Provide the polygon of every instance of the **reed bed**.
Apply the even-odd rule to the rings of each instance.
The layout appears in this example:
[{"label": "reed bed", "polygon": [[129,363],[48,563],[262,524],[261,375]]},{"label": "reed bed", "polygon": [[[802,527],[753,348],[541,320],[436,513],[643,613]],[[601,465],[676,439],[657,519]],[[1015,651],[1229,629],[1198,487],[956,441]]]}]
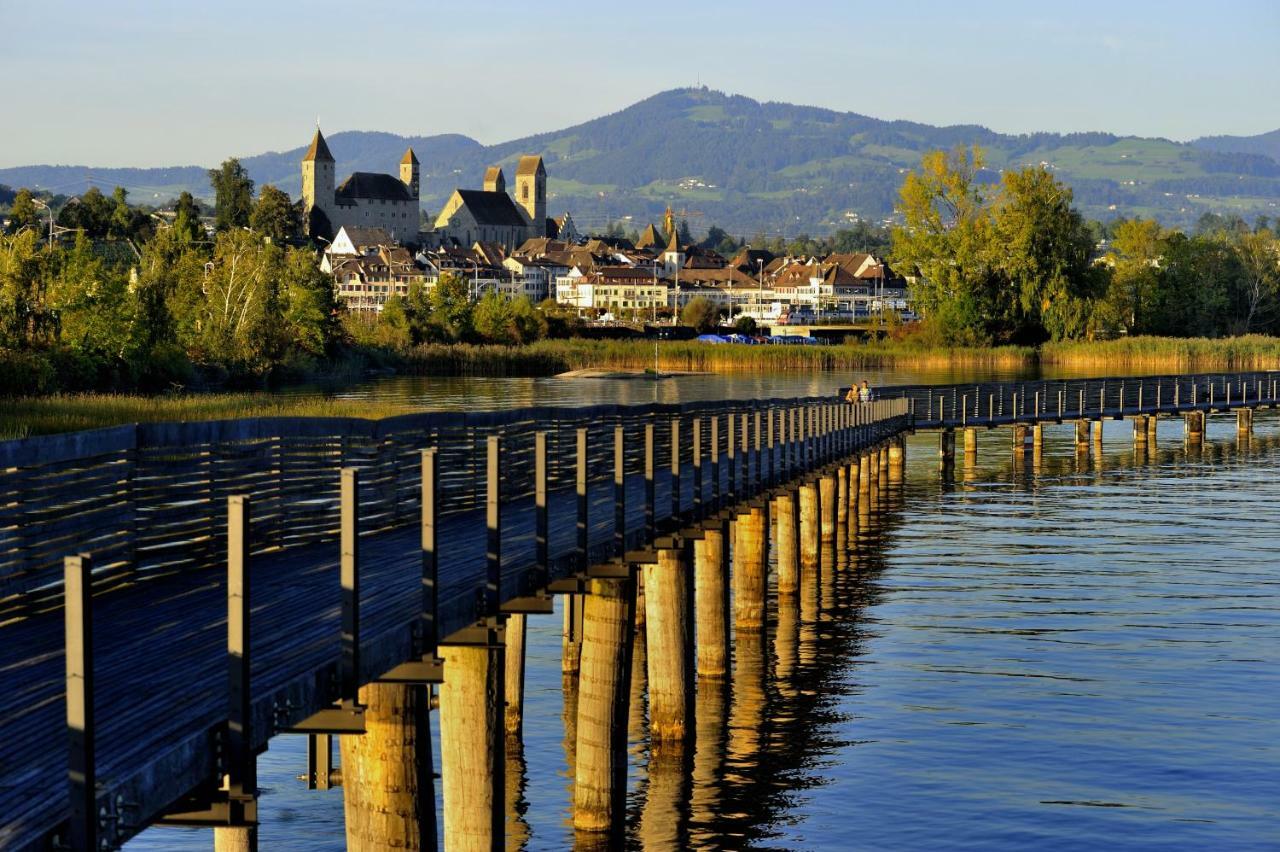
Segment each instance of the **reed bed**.
[{"label": "reed bed", "polygon": [[826,346],[716,344],[690,341],[599,340],[543,340],[524,347],[441,345],[419,346],[407,354],[408,371],[428,375],[499,376],[544,376],[577,369],[649,369],[702,372],[855,370],[898,367],[903,368],[1019,368],[1035,363],[1036,350],[1025,347],[967,348],[926,348],[893,342]]},{"label": "reed bed", "polygon": [[1280,369],[1280,338],[1261,335],[1247,335],[1221,339],[1139,336],[1106,341],[1049,343],[1043,346],[1040,353],[1041,363],[1073,371],[1087,371],[1091,373],[1147,371],[1164,373],[1215,370],[1247,371]]},{"label": "reed bed", "polygon": [[348,400],[271,394],[202,394],[154,396],[88,393],[16,398],[4,401],[0,408],[0,440],[4,440],[142,422],[172,422],[255,417],[295,416],[324,416],[381,418],[418,410],[406,404],[365,400]]}]

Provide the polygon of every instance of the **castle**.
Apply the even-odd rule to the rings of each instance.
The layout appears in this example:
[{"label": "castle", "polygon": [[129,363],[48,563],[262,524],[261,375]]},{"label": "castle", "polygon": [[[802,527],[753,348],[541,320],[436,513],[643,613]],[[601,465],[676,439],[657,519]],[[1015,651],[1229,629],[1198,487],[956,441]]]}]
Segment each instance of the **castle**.
[{"label": "castle", "polygon": [[399,177],[381,173],[353,172],[342,184],[335,187],[335,161],[318,127],[314,137],[302,161],[302,196],[304,211],[304,227],[310,236],[331,240],[342,227],[377,228],[384,230],[400,243],[417,243],[419,230],[420,166],[412,148],[407,149],[399,165]]},{"label": "castle", "polygon": [[434,223],[432,232],[419,234],[420,184],[420,164],[412,148],[407,149],[399,166],[399,177],[387,174],[356,172],[335,188],[335,163],[319,127],[302,161],[302,196],[306,233],[330,241],[342,227],[375,228],[385,231],[398,243],[441,246],[451,244],[469,248],[477,242],[497,243],[511,251],[530,238],[552,236],[561,226],[546,216],[546,172],[541,156],[521,156],[516,169],[516,201],[507,192],[503,170],[496,165],[486,171],[483,190],[455,190]]}]

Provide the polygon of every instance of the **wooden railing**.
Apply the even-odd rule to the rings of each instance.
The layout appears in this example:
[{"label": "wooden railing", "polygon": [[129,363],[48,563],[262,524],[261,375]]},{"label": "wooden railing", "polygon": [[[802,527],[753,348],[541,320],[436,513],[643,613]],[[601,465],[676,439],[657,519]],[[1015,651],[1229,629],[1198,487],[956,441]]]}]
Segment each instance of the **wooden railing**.
[{"label": "wooden railing", "polygon": [[1170,414],[1199,410],[1228,410],[1238,408],[1276,405],[1280,391],[1280,371],[1056,380],[1017,381],[936,386],[922,385],[885,387],[876,390],[879,399],[907,399],[916,428],[926,429],[1120,417],[1141,414]]},{"label": "wooden railing", "polygon": [[[140,424],[0,443],[0,623],[60,604],[64,556],[82,552],[92,553],[94,591],[161,576],[221,567],[225,552],[227,496],[247,494],[254,504],[254,554],[337,540],[339,513],[339,470],[358,468],[361,535],[414,524],[420,509],[420,450],[438,448],[440,514],[458,514],[485,506],[487,439],[501,438],[501,492],[504,502],[532,497],[535,487],[535,435],[544,433],[548,490],[574,488],[579,430],[586,430],[589,482],[613,479],[615,430],[623,429],[625,476],[641,474],[658,457],[657,487],[669,491],[672,436],[677,440],[676,458],[687,472],[714,458],[776,476],[797,472],[840,433],[838,427],[889,432],[906,428],[906,404],[889,401],[867,406],[840,406],[830,399],[810,398],[662,405],[534,408],[488,413],[438,413],[407,415],[376,421],[348,418],[262,418],[186,423]],[[685,484],[677,502],[680,514],[693,511],[693,489]],[[694,422],[703,423],[695,457]],[[647,449],[645,427],[655,427]],[[627,528],[624,538],[644,531]]]}]

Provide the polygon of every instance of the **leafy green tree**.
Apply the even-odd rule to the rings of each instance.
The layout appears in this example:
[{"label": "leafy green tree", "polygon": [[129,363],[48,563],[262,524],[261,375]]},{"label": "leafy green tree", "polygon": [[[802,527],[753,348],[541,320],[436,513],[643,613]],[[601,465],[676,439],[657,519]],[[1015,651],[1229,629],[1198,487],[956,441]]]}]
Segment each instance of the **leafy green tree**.
[{"label": "leafy green tree", "polygon": [[688,221],[682,218],[679,223],[678,230],[678,240],[682,246],[690,245],[694,242]]},{"label": "leafy green tree", "polygon": [[1251,231],[1246,231],[1238,235],[1235,245],[1242,276],[1240,291],[1245,313],[1241,326],[1245,333],[1272,326],[1277,315],[1277,303],[1280,299],[1280,240],[1267,228],[1261,227]]},{"label": "leafy green tree", "polygon": [[1093,300],[1105,291],[1105,277],[1092,263],[1093,237],[1080,214],[1072,207],[1072,190],[1055,180],[1045,168],[1037,167],[1005,173],[991,233],[996,241],[991,253],[1001,252],[1000,270],[1008,285],[1012,303],[1005,308],[1004,336],[1025,342],[1037,342],[1046,336],[1056,340],[1082,336],[1088,328]]},{"label": "leafy green tree", "polygon": [[1096,324],[1104,334],[1113,334],[1120,331],[1134,333],[1146,326],[1160,275],[1159,260],[1163,247],[1164,235],[1158,221],[1139,219],[1123,219],[1113,223],[1109,252],[1104,259],[1112,271],[1107,292],[1095,309]]},{"label": "leafy green tree", "polygon": [[983,153],[977,147],[946,152],[936,151],[925,154],[919,171],[907,174],[900,191],[900,209],[904,225],[893,229],[891,257],[900,270],[916,277],[910,288],[913,302],[939,339],[954,344],[981,344],[992,340],[992,325],[999,325],[1002,303],[1007,300],[992,255],[992,223],[977,172],[983,167]]},{"label": "leafy green tree", "polygon": [[112,209],[108,227],[108,235],[117,239],[124,239],[130,236],[132,231],[132,218],[130,208],[127,199],[127,191],[122,187],[117,186],[113,191],[112,200]]},{"label": "leafy green tree", "polygon": [[104,356],[116,361],[123,361],[130,347],[135,302],[129,291],[127,276],[123,271],[111,268],[94,255],[89,238],[79,233],[71,250],[57,252],[53,259],[57,270],[51,278],[48,292],[49,306],[58,316],[60,341],[78,352]]},{"label": "leafy green tree", "polygon": [[331,351],[336,342],[338,330],[336,318],[337,307],[333,281],[331,277],[320,270],[315,254],[310,250],[290,248],[285,254],[282,272],[283,315],[288,334],[288,341],[296,351],[311,357],[323,357]]},{"label": "leafy green tree", "polygon": [[249,226],[253,231],[278,243],[293,237],[301,232],[301,221],[300,212],[292,202],[288,194],[269,184],[263,186],[250,217]]},{"label": "leafy green tree", "polygon": [[109,232],[115,207],[112,199],[108,199],[97,187],[91,187],[85,194],[66,203],[59,212],[57,219],[59,225],[66,228],[82,230],[90,238],[104,238]]},{"label": "leafy green tree", "polygon": [[180,237],[189,242],[196,242],[204,239],[204,230],[200,222],[200,210],[190,192],[182,191],[175,205],[175,218],[173,227]]},{"label": "leafy green tree", "polygon": [[455,271],[442,272],[431,294],[431,322],[442,340],[449,342],[461,342],[470,340],[474,333],[473,310],[469,289],[469,282]]},{"label": "leafy green tree", "polygon": [[0,346],[17,349],[46,345],[56,339],[57,319],[46,300],[49,255],[39,248],[37,232],[28,229],[11,236],[0,236]]},{"label": "leafy green tree", "polygon": [[253,194],[254,184],[237,158],[229,158],[223,162],[219,168],[209,170],[208,175],[215,197],[215,221],[218,231],[249,226],[250,218],[253,207]]},{"label": "leafy green tree", "polygon": [[694,328],[700,333],[707,333],[715,330],[721,320],[721,310],[715,304],[705,297],[698,296],[688,301],[681,311],[681,320],[684,325]]},{"label": "leafy green tree", "polygon": [[15,233],[25,227],[30,227],[40,231],[40,210],[33,202],[33,195],[29,189],[23,188],[16,193],[9,215],[9,233]]},{"label": "leafy green tree", "polygon": [[734,323],[734,328],[736,333],[747,336],[754,336],[757,332],[757,324],[755,318],[748,316],[739,316]]},{"label": "leafy green tree", "polygon": [[400,295],[392,295],[386,301],[378,317],[374,341],[379,345],[399,351],[408,348],[413,341],[408,314],[406,310],[405,300]]},{"label": "leafy green tree", "polygon": [[474,329],[478,337],[485,342],[499,344],[512,345],[520,341],[512,322],[513,317],[510,302],[498,292],[490,290],[476,303],[474,311]]},{"label": "leafy green tree", "polygon": [[264,243],[257,235],[241,230],[232,230],[220,234],[216,242],[213,259],[204,279],[204,300],[198,340],[200,357],[229,364],[238,369],[259,371],[279,362],[287,345],[281,314],[280,282],[283,253],[278,247]]}]

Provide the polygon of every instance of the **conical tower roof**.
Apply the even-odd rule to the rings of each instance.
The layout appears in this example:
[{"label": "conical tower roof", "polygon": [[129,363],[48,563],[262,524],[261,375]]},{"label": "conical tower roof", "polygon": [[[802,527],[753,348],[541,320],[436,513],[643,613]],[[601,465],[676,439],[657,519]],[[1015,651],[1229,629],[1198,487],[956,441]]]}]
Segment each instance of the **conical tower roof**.
[{"label": "conical tower roof", "polygon": [[420,164],[411,146],[406,151],[401,161],[401,164]]},{"label": "conical tower roof", "polygon": [[682,251],[679,240],[678,229],[673,229],[666,250],[669,253],[681,253]]},{"label": "conical tower roof", "polygon": [[310,146],[307,151],[302,160],[303,162],[314,161],[321,161],[334,162],[334,159],[318,126]]}]

